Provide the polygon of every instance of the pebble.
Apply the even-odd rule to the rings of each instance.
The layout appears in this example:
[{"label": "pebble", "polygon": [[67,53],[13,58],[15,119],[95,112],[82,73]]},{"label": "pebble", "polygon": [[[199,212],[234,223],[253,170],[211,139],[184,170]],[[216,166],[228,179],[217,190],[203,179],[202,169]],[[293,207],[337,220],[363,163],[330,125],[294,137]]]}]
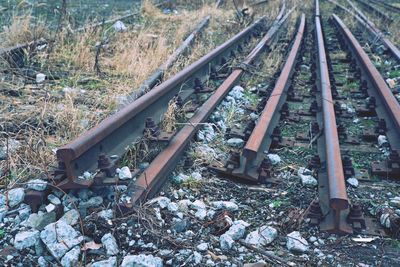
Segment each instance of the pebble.
[{"label": "pebble", "polygon": [[40,256],[38,259],[38,266],[41,267],[48,267],[49,264],[48,263],[43,256]]},{"label": "pebble", "polygon": [[42,191],[46,190],[47,186],[47,182],[43,180],[39,179],[35,179],[30,181],[27,183],[27,188],[30,189],[38,191]]},{"label": "pebble", "polygon": [[197,265],[201,264],[202,260],[202,258],[203,258],[201,254],[195,251],[193,254],[193,262]]},{"label": "pebble", "polygon": [[168,197],[160,196],[161,197],[154,198],[148,201],[148,204],[153,205],[151,204],[157,203],[160,208],[163,209],[168,207],[168,206],[171,202],[171,201]]},{"label": "pebble", "polygon": [[141,255],[128,255],[124,257],[120,267],[130,267],[134,266],[147,267],[161,267],[163,266],[162,259],[158,257],[155,257],[151,255],[139,254]]},{"label": "pebble", "polygon": [[353,177],[350,178],[347,179],[347,181],[346,179],[347,183],[356,188],[358,187],[359,183],[357,179]]},{"label": "pebble", "polygon": [[195,200],[194,202],[190,204],[190,207],[193,209],[197,210],[202,209],[206,209],[206,206],[204,202],[200,200]]},{"label": "pebble", "polygon": [[379,135],[378,138],[378,143],[379,147],[381,147],[388,146],[389,144],[389,143],[386,136],[384,135]]},{"label": "pebble", "polygon": [[242,220],[237,220],[236,222],[235,220],[227,232],[224,233],[228,235],[234,240],[237,240],[243,237],[245,233],[246,229],[249,225],[248,223]]},{"label": "pebble", "polygon": [[172,202],[168,204],[167,208],[170,212],[175,213],[179,210],[177,209],[179,209],[178,204],[174,203],[176,202]]},{"label": "pebble", "polygon": [[107,253],[107,255],[113,256],[117,254],[118,254],[119,251],[118,246],[116,240],[112,234],[110,233],[106,233],[101,239],[102,244],[103,244],[106,249]]},{"label": "pebble", "polygon": [[293,252],[303,252],[301,253],[308,251],[309,247],[307,240],[304,239],[298,231],[294,231],[287,235],[287,244],[286,242],[287,249]]},{"label": "pebble", "polygon": [[188,229],[189,224],[187,220],[186,219],[180,220],[182,219],[176,219],[175,224],[174,222],[173,229],[176,230],[174,231],[178,233],[186,231],[187,227]]},{"label": "pebble", "polygon": [[49,196],[48,194],[47,200],[48,198],[49,202],[53,204],[54,205],[59,205],[61,204],[61,200],[59,198],[52,194],[50,194]]},{"label": "pebble", "polygon": [[45,81],[46,77],[46,75],[42,73],[38,73],[37,75],[36,73],[36,81],[37,83],[41,83]]},{"label": "pebble", "polygon": [[8,191],[8,197],[9,205],[10,207],[14,207],[18,205],[23,202],[25,195],[24,189],[22,188],[15,188]]},{"label": "pebble", "polygon": [[39,231],[37,230],[33,230],[31,231],[26,231],[17,233],[14,239],[14,247],[19,250],[34,246],[35,244],[39,242]]},{"label": "pebble", "polygon": [[204,242],[200,244],[196,247],[198,251],[203,252],[207,251],[208,249],[208,243]]},{"label": "pebble", "polygon": [[267,156],[271,162],[272,165],[276,165],[280,163],[281,161],[281,159],[279,155],[275,154],[267,154]]},{"label": "pebble", "polygon": [[181,174],[177,174],[179,175],[173,177],[173,181],[177,184],[180,184],[185,182],[189,180],[190,178],[190,176],[180,173]]},{"label": "pebble", "polygon": [[223,250],[230,250],[232,247],[234,243],[234,241],[230,235],[228,235],[225,233],[226,234],[222,234],[219,239],[220,243],[220,248]]},{"label": "pebble", "polygon": [[278,231],[274,228],[270,226],[264,225],[266,226],[262,226],[256,230],[248,234],[245,240],[246,243],[257,247],[264,246],[271,243],[276,239],[278,235]]},{"label": "pebble", "polygon": [[232,147],[239,148],[241,148],[244,144],[244,140],[243,140],[239,138],[232,138],[227,140],[227,144]]},{"label": "pebble", "polygon": [[110,220],[113,219],[114,215],[113,217],[113,210],[111,209],[106,209],[108,210],[103,210],[97,213],[99,217],[100,217],[106,220]]},{"label": "pebble", "polygon": [[73,226],[77,224],[79,220],[80,215],[78,211],[74,209],[72,209],[68,211],[60,218],[59,222],[60,221],[62,220],[69,225]]},{"label": "pebble", "polygon": [[229,201],[214,201],[210,203],[212,207],[213,207],[217,209],[225,209],[231,211],[237,211],[239,209],[238,205],[233,202]]},{"label": "pebble", "polygon": [[194,216],[195,214],[195,217],[201,220],[204,220],[207,216],[207,210],[205,209],[199,209],[195,212]]},{"label": "pebble", "polygon": [[132,179],[132,174],[129,168],[130,167],[125,166],[120,169],[117,169],[116,171],[118,174],[119,179],[123,180]]},{"label": "pebble", "polygon": [[76,246],[73,248],[65,254],[61,260],[61,265],[64,267],[73,267],[78,266],[80,253],[80,246]]},{"label": "pebble", "polygon": [[127,30],[127,28],[123,22],[119,20],[115,22],[112,27],[113,27],[116,32],[122,32]]},{"label": "pebble", "polygon": [[297,174],[300,178],[303,185],[306,186],[310,187],[314,187],[318,185],[318,182],[316,178],[315,178],[311,175],[312,173],[311,171],[303,167],[300,167]]},{"label": "pebble", "polygon": [[46,205],[45,208],[48,213],[49,213],[55,210],[56,208],[56,206],[55,205],[50,203],[51,204]]}]

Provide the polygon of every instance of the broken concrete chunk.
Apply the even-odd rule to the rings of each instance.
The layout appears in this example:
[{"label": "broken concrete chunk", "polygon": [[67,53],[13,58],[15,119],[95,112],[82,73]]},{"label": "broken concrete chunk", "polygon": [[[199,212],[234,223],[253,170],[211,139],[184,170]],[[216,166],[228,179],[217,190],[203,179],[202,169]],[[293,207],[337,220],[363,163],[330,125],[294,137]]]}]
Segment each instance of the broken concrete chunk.
[{"label": "broken concrete chunk", "polygon": [[264,246],[271,243],[276,239],[278,235],[278,231],[274,228],[266,225],[262,226],[256,230],[248,234],[245,240],[246,243],[257,247]]},{"label": "broken concrete chunk", "polygon": [[287,235],[287,244],[286,242],[287,249],[293,252],[300,252],[302,253],[308,251],[309,247],[308,241],[304,239],[298,231],[294,231]]}]

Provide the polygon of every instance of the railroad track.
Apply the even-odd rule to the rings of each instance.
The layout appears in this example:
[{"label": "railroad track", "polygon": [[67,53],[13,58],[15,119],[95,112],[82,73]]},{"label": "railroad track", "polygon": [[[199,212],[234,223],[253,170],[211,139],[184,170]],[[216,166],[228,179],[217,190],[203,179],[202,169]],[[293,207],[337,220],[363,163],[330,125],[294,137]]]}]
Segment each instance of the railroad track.
[{"label": "railroad track", "polygon": [[[305,15],[301,16],[298,29],[285,63],[276,75],[276,80],[272,85],[257,92],[263,97],[257,107],[249,110],[259,113],[258,123],[251,123],[243,129],[227,132],[228,137],[241,137],[245,142],[243,148],[232,152],[231,156],[224,166],[211,165],[209,169],[220,174],[251,182],[273,184],[280,183],[274,177],[274,168],[270,159],[264,155],[266,151],[273,153],[281,149],[299,148],[304,150],[302,155],[307,159],[307,171],[318,176],[318,198],[311,203],[307,214],[311,225],[319,225],[321,230],[341,234],[357,232],[378,235],[382,233],[375,219],[365,217],[363,207],[347,195],[346,180],[356,177],[360,180],[371,180],[371,177],[396,178],[400,177],[400,106],[383,79],[351,32],[336,15],[332,17],[323,15],[319,12],[319,2],[316,0],[315,21],[306,22]],[[292,11],[285,12],[285,4],[267,32],[263,17],[194,63],[102,122],[69,144],[57,150],[59,165],[54,176],[54,187],[64,190],[127,184],[126,199],[119,203],[119,212],[128,213],[137,205],[158,193],[181,158],[191,140],[232,88],[273,41],[277,33]],[[144,171],[133,172],[137,179],[128,184],[116,178],[116,169],[127,148],[138,139],[144,137],[148,141],[165,144]],[[158,127],[171,102],[194,115],[175,132],[161,132]],[[26,194],[26,200],[35,211],[44,200],[47,194],[32,190]],[[250,51],[237,67],[228,68],[239,55],[244,53]],[[361,121],[363,131],[348,126]],[[209,79],[214,81],[215,89],[205,83]],[[398,228],[399,218],[395,218],[393,227]],[[303,163],[305,158],[293,160]],[[379,141],[380,149],[373,145]],[[88,170],[90,178],[83,175]]]},{"label": "railroad track", "polygon": [[[189,110],[195,111],[200,104],[197,96],[211,92],[210,88],[207,88],[205,82],[207,77],[218,78],[224,77],[229,71],[228,64],[238,55],[245,52],[251,43],[252,38],[259,36],[265,31],[265,18],[263,17],[197,61],[174,76],[102,122],[94,128],[85,133],[71,143],[57,150],[57,156],[59,163],[59,167],[55,172],[54,180],[56,185],[62,189],[87,188],[93,185],[97,186],[112,185],[118,181],[114,178],[117,162],[125,152],[126,148],[145,133],[151,141],[170,142],[175,133],[160,132],[157,125],[161,120],[161,116],[167,111],[169,101],[175,101],[182,105],[188,101],[193,101]],[[28,200],[36,209],[43,199],[44,195],[32,190],[28,195]],[[283,23],[283,13],[285,9],[284,4],[270,31],[267,40],[271,39],[271,34],[275,33],[278,26]],[[91,179],[82,179],[82,175],[86,170],[97,174]],[[265,49],[264,45],[258,45],[254,53],[258,54],[261,50]]]}]

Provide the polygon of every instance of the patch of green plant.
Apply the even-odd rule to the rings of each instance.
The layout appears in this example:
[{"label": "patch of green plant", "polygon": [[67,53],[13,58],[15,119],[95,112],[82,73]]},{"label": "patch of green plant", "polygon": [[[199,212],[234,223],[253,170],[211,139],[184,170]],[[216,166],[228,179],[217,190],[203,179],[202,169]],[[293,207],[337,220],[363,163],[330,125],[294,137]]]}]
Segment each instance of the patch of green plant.
[{"label": "patch of green plant", "polygon": [[0,238],[1,240],[4,236],[4,229],[0,229]]},{"label": "patch of green plant", "polygon": [[394,71],[390,71],[389,74],[389,78],[395,78],[400,77],[400,70],[392,70]]}]

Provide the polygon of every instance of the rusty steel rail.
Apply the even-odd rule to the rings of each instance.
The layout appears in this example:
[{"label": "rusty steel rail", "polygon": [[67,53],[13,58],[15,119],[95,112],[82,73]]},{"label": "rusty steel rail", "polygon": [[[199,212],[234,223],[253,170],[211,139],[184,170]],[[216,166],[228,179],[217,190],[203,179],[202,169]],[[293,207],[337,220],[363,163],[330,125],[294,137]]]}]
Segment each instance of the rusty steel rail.
[{"label": "rusty steel rail", "polygon": [[320,101],[322,104],[322,113],[323,137],[318,142],[323,142],[324,154],[321,158],[321,162],[325,162],[326,170],[326,184],[328,188],[321,188],[323,178],[319,174],[320,186],[320,192],[329,193],[329,212],[320,228],[329,232],[342,233],[353,232],[346,221],[345,213],[349,208],[349,203],[345,183],[345,179],[341,154],[334,107],[334,102],[332,96],[330,79],[325,48],[324,36],[322,29],[320,17],[316,15],[315,20],[317,48],[318,48],[317,63],[318,69],[317,76],[319,80],[318,86],[320,91]]},{"label": "rusty steel rail", "polygon": [[370,87],[374,89],[369,91],[370,95],[375,97],[377,101],[377,107],[376,111],[378,116],[385,119],[387,126],[387,134],[392,149],[396,150],[400,149],[400,105],[389,88],[386,83],[361,46],[351,32],[337,15],[333,14],[334,21],[347,42],[350,50],[356,59],[365,75]]},{"label": "rusty steel rail", "polygon": [[305,15],[302,14],[300,24],[293,44],[280,75],[270,96],[259,118],[257,123],[244,147],[243,152],[240,158],[240,166],[232,171],[231,175],[252,181],[259,181],[260,176],[259,169],[264,157],[264,151],[268,149],[272,141],[270,137],[274,128],[277,124],[280,117],[280,113],[279,111],[286,99],[288,87],[289,87],[291,82],[290,78],[294,71],[299,50],[303,37],[305,25]]},{"label": "rusty steel rail", "polygon": [[382,18],[384,18],[384,20],[391,22],[389,23],[393,22],[393,19],[385,13],[382,12],[382,11],[371,5],[367,2],[363,0],[355,0],[371,12],[376,14],[378,16]]},{"label": "rusty steel rail", "polygon": [[[165,149],[160,153],[157,156],[138,178],[135,182],[128,187],[128,192],[130,193],[131,199],[129,203],[125,203],[120,206],[122,212],[127,212],[135,205],[157,193],[166,180],[170,172],[176,165],[179,159],[183,153],[187,145],[190,143],[191,139],[211,114],[215,108],[229,92],[232,87],[239,81],[244,72],[242,68],[235,69],[217,89],[214,93],[197,111],[189,121],[173,138]],[[249,65],[265,50],[267,46],[273,39],[280,27],[286,20],[291,11],[289,11],[283,18],[279,19],[282,15],[279,15],[270,29],[262,39],[248,55],[243,62],[244,65]],[[282,10],[285,9],[283,5]]]},{"label": "rusty steel rail", "polygon": [[115,172],[115,162],[137,138],[142,137],[145,126],[146,119],[150,117],[157,123],[161,122],[161,117],[167,109],[169,100],[172,100],[178,93],[185,100],[195,91],[196,81],[203,79],[210,74],[212,67],[224,61],[245,42],[251,38],[252,34],[262,29],[265,17],[263,17],[236,35],[169,79],[138,99],[104,120],[96,126],[85,133],[70,143],[57,150],[57,158],[59,162],[59,168],[56,172],[55,180],[59,182],[58,186],[64,189],[87,187],[92,185],[95,179],[80,179],[77,177],[87,170],[93,172],[99,169],[106,173],[108,177],[112,177]]},{"label": "rusty steel rail", "polygon": [[384,45],[392,54],[397,60],[398,61],[400,61],[400,51],[390,40],[385,37],[384,33],[377,28],[375,24],[368,19],[363,13],[363,12],[358,9],[350,0],[346,0],[352,7],[356,13],[358,15],[356,15],[346,8],[339,4],[335,1],[331,0],[327,0],[330,2],[334,4],[345,11],[346,11],[353,15],[360,24],[366,27],[371,34],[376,38],[380,40]]}]

